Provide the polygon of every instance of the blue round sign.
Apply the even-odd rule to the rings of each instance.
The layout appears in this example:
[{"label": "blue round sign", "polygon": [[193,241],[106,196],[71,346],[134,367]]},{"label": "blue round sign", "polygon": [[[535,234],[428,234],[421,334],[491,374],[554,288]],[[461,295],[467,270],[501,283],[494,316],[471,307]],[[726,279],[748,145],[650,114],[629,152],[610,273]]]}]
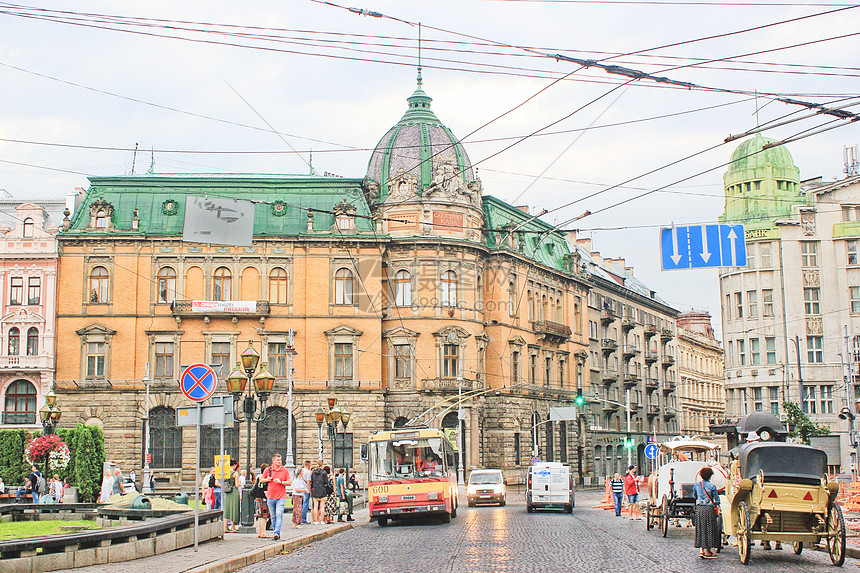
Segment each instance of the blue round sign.
[{"label": "blue round sign", "polygon": [[201,402],[207,399],[214,393],[217,383],[217,375],[211,367],[205,364],[199,363],[187,367],[182,373],[180,380],[180,386],[181,390],[186,397],[196,402]]},{"label": "blue round sign", "polygon": [[657,445],[653,443],[646,445],[644,452],[648,459],[656,459],[659,453],[659,449]]}]

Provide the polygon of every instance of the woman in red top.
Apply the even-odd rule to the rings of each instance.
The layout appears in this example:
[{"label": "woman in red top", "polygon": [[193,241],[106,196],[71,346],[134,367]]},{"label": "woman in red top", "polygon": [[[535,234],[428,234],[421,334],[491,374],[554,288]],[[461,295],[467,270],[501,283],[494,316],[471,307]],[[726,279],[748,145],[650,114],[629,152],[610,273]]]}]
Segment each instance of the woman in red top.
[{"label": "woman in red top", "polygon": [[641,513],[638,508],[639,483],[640,479],[636,474],[636,465],[630,465],[627,473],[624,479],[624,492],[628,499],[629,516],[631,520],[641,520],[642,518]]}]

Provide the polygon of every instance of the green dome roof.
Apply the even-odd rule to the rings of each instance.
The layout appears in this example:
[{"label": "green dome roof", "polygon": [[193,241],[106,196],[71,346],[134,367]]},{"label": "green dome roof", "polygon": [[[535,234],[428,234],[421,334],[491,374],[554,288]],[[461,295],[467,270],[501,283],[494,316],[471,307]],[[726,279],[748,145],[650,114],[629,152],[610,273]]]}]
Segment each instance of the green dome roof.
[{"label": "green dome roof", "polygon": [[372,153],[367,170],[367,178],[377,182],[380,187],[379,200],[384,200],[388,193],[388,180],[399,173],[401,169],[417,178],[420,192],[431,184],[433,174],[443,162],[450,161],[466,185],[474,180],[471,163],[462,146],[453,134],[436,116],[430,107],[432,99],[423,91],[421,73],[419,68],[417,87],[414,93],[407,99],[408,107],[401,119],[383,136]]},{"label": "green dome roof", "polygon": [[737,147],[731,157],[729,172],[739,172],[769,166],[779,168],[797,169],[790,154],[784,145],[771,147],[759,153],[766,144],[776,142],[776,140],[764,137],[757,133],[753,138],[746,140]]}]

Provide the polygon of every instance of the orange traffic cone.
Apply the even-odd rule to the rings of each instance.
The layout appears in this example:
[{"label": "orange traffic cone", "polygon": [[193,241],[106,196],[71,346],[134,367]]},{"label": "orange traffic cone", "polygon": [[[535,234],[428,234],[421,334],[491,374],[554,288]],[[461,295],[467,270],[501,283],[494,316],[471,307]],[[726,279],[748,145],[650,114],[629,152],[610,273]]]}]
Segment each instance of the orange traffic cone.
[{"label": "orange traffic cone", "polygon": [[594,507],[595,509],[614,510],[615,505],[614,503],[610,481],[608,477],[605,480],[605,492],[603,497],[599,503]]}]

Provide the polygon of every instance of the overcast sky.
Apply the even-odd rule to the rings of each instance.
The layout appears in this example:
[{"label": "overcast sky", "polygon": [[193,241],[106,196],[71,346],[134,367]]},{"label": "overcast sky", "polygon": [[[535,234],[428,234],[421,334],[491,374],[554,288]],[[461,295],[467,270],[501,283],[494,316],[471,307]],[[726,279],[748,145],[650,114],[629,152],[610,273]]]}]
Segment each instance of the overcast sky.
[{"label": "overcast sky", "polygon": [[[16,197],[59,197],[88,184],[85,176],[131,174],[134,145],[139,144],[134,173],[146,173],[153,157],[155,173],[308,173],[308,151],[312,149],[315,171],[362,178],[373,146],[400,117],[415,85],[418,28],[406,22],[422,22],[424,85],[438,118],[461,138],[487,192],[508,201],[550,211],[543,219],[555,224],[701,173],[689,180],[566,225],[592,232],[603,256],[626,258],[638,277],[679,310],[709,309],[719,331],[719,296],[716,270],[661,272],[658,248],[658,226],[714,221],[722,212],[722,166],[739,142],[719,146],[727,136],[756,127],[754,97],[725,91],[776,93],[806,101],[828,103],[860,94],[860,36],[827,39],[860,32],[860,7],[738,34],[734,32],[838,9],[841,3],[746,5],[671,4],[462,0],[426,2],[349,0],[391,18],[364,17],[330,5],[300,0],[242,3],[219,1],[149,2],[41,2],[36,12],[0,2],[0,186]],[[842,146],[860,141],[860,122],[789,144],[802,179],[842,177]],[[605,62],[719,90],[686,89],[640,80],[619,88],[627,78],[540,56],[556,53],[583,59],[613,58]],[[759,97],[759,122],[806,115],[801,108]],[[765,135],[782,140],[826,122],[815,118],[768,130]],[[570,206],[563,205],[715,146],[712,150]],[[39,145],[25,142],[116,148],[109,150]],[[666,45],[717,35],[722,37],[657,49]],[[171,153],[178,150],[258,153]],[[519,139],[558,121],[542,135]],[[516,110],[480,129],[487,122],[520,105]]]}]

